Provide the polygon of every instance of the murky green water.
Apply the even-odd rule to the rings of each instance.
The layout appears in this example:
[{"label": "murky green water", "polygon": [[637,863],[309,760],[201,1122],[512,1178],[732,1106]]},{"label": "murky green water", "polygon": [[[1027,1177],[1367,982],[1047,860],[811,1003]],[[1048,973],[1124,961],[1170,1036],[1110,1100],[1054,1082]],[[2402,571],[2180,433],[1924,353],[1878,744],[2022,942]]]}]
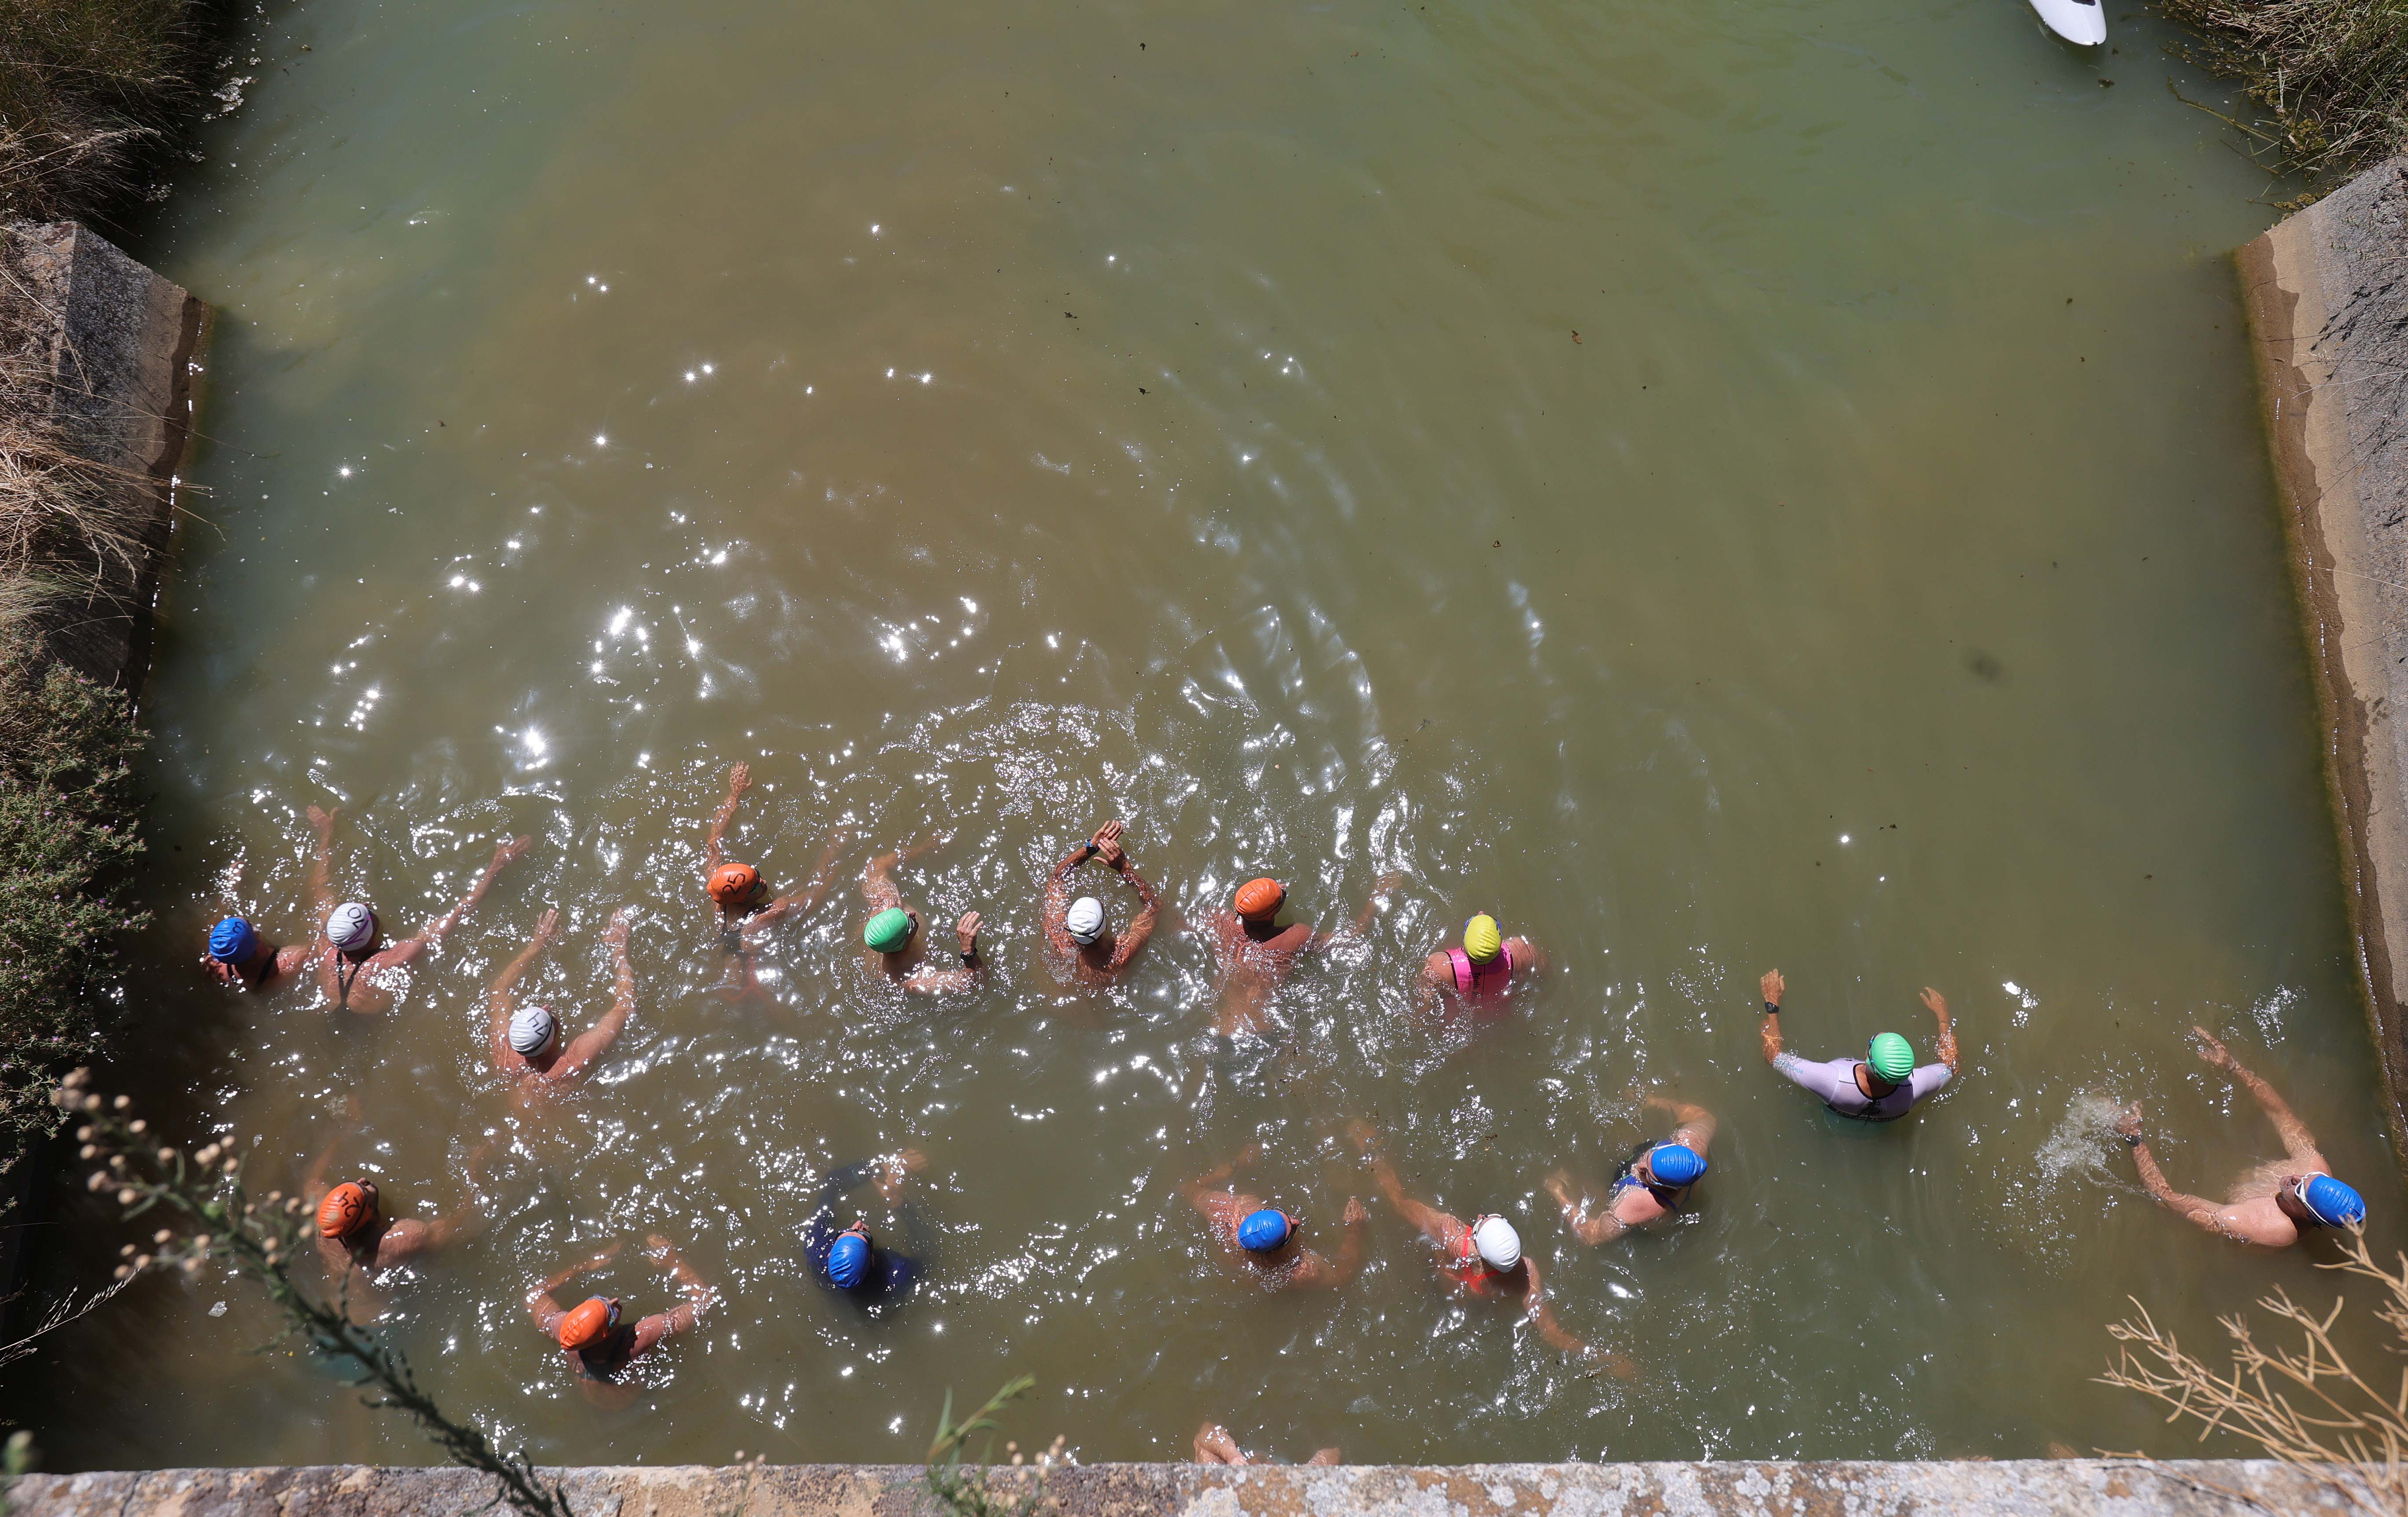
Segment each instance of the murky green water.
[{"label": "murky green water", "polygon": [[[2199,1018],[2284,1087],[2396,1240],[2400,1216],[2344,934],[2303,677],[2224,252],[2265,225],[2261,181],[2164,85],[2163,34],[2126,14],[2103,60],[2057,48],[2014,0],[1559,4],[625,6],[314,3],[256,23],[254,84],[141,250],[222,309],[197,479],[214,492],[183,542],[153,694],[159,909],[124,1083],[180,1126],[259,1135],[259,1184],[290,1183],[359,1101],[341,1161],[418,1216],[458,1206],[467,1155],[495,1138],[487,1230],[388,1294],[429,1385],[549,1461],[903,1459],[922,1449],[942,1392],[1040,1378],[1019,1431],[1099,1459],[1179,1457],[1207,1418],[1262,1453],[1387,1460],[2000,1454],[2186,1444],[2090,1378],[2129,1293],[2195,1338],[2276,1283],[2323,1297],[2307,1259],[2245,1256],[2151,1207],[2096,1123],[2106,1099],[2150,1099],[2175,1181],[2214,1194],[2273,1136],[2183,1044]],[[279,1350],[239,1290],[151,1281],[16,1373],[13,1396],[60,1466],[427,1458],[411,1435]],[[1641,1378],[1589,1377],[1498,1311],[1448,1298],[1414,1235],[1374,1198],[1364,1274],[1334,1295],[1264,1296],[1228,1283],[1175,1186],[1259,1140],[1262,1180],[1329,1244],[1346,1195],[1374,1196],[1343,1132],[1372,1119],[1416,1195],[1515,1215],[1571,1330],[1627,1355]],[[1179,913],[1197,923],[1251,874],[1286,877],[1301,917],[1335,926],[1386,871],[1410,880],[1368,936],[1294,977],[1268,1043],[1215,1052],[1210,941],[1167,928],[1110,996],[1064,995],[1044,967],[1033,914],[1044,866],[1108,815]],[[309,804],[345,808],[336,879],[406,931],[453,897],[503,833],[538,841],[383,1021],[341,1026],[304,993],[235,1000],[202,986],[190,961],[228,896],[285,933],[302,927]],[[518,1303],[557,1264],[658,1230],[727,1296],[617,1413],[589,1408]],[[482,987],[553,902],[569,930],[532,983],[582,1028],[609,1003],[603,921],[634,907],[638,1009],[589,1091],[524,1120],[487,1071]],[[925,1294],[881,1321],[832,1303],[800,1273],[798,1234],[829,1166],[910,1143],[931,1156],[922,1199],[943,1237]],[[1759,1062],[1754,978],[1786,971],[1794,1040],[1828,1056],[1889,1025],[1928,1039],[1914,991],[1939,985],[1961,1013],[1963,1079],[1902,1125],[1839,1124]],[[1559,1164],[1599,1187],[1640,1133],[1635,1089],[1703,1102],[1724,1122],[1698,1209],[1657,1236],[1582,1249],[1540,1188]],[[761,1001],[730,1002],[697,879],[705,823],[736,758],[756,774],[736,848],[790,883],[846,828],[845,888],[770,942]],[[935,916],[985,912],[995,969],[979,994],[910,1005],[861,971],[862,862],[931,829],[953,834],[904,883]],[[1501,1023],[1459,1038],[1411,1020],[1415,966],[1479,907],[1539,940],[1556,967]],[[668,1299],[629,1250],[611,1285],[641,1310]],[[103,1269],[118,1232],[73,1244]]]}]

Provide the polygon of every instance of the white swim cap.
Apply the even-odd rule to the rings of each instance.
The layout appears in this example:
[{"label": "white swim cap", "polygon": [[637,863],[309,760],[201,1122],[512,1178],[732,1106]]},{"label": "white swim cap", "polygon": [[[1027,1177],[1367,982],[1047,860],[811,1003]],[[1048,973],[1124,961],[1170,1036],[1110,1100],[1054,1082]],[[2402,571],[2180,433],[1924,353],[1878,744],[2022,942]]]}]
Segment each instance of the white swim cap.
[{"label": "white swim cap", "polygon": [[523,1056],[532,1057],[546,1048],[552,1041],[556,1029],[556,1020],[547,1009],[539,1006],[527,1006],[517,1010],[511,1018],[509,1030],[509,1046]]},{"label": "white swim cap", "polygon": [[373,946],[378,937],[378,923],[373,912],[366,904],[347,902],[337,906],[330,915],[326,930],[328,938],[337,950],[349,953],[361,952]]},{"label": "white swim cap", "polygon": [[1105,912],[1099,900],[1091,896],[1082,896],[1072,902],[1066,914],[1065,926],[1069,935],[1082,945],[1091,945],[1101,937],[1105,923]]},{"label": "white swim cap", "polygon": [[1516,1230],[1502,1217],[1491,1215],[1479,1218],[1474,1224],[1471,1236],[1478,1255],[1491,1268],[1499,1272],[1509,1272],[1517,1267],[1522,1258],[1521,1244]]}]

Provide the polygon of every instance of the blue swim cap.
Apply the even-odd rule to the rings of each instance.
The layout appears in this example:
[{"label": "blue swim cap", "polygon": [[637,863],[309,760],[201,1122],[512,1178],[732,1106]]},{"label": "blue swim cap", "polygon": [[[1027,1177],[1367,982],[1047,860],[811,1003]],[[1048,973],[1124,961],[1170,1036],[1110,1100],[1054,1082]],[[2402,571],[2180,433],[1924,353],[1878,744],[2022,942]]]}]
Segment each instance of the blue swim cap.
[{"label": "blue swim cap", "polygon": [[1251,1213],[1240,1222],[1237,1237],[1241,1247],[1249,1252],[1267,1252],[1279,1249],[1287,1239],[1291,1230],[1288,1219],[1281,1210],[1265,1209]]},{"label": "blue swim cap", "polygon": [[251,952],[256,944],[257,936],[251,923],[236,915],[223,919],[211,929],[208,938],[208,952],[210,957],[222,963],[236,964]]},{"label": "blue swim cap", "polygon": [[870,1252],[869,1241],[861,1234],[848,1232],[838,1237],[831,1247],[827,1262],[827,1273],[832,1282],[839,1288],[850,1289],[861,1281],[867,1272]]},{"label": "blue swim cap", "polygon": [[2309,1180],[2302,1191],[2301,1199],[2313,1214],[2327,1226],[2341,1227],[2362,1221],[2366,1213],[2365,1204],[2359,1194],[2347,1184],[2326,1175],[2318,1175]]},{"label": "blue swim cap", "polygon": [[1658,1181],[1668,1186],[1685,1186],[1693,1183],[1704,1174],[1708,1166],[1704,1158],[1684,1145],[1667,1143],[1656,1146],[1648,1156],[1649,1166]]}]

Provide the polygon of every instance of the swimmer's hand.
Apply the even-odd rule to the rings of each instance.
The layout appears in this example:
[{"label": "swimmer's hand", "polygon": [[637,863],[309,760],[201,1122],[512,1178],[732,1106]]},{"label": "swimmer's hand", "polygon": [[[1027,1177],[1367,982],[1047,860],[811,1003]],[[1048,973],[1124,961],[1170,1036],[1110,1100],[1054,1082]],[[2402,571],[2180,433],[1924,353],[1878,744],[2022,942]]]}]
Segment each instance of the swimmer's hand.
[{"label": "swimmer's hand", "polygon": [[556,937],[559,915],[558,908],[549,908],[539,919],[534,933],[534,940],[539,944],[549,944]]},{"label": "swimmer's hand", "polygon": [[1091,839],[1091,846],[1096,856],[1116,870],[1123,866],[1125,855],[1118,843],[1124,829],[1121,821],[1114,820],[1107,823],[1097,830]]},{"label": "swimmer's hand", "polygon": [[1920,1002],[1938,1016],[1944,1018],[1948,1015],[1948,1008],[1943,996],[1934,988],[1925,987],[1921,993]]},{"label": "swimmer's hand", "polygon": [[729,794],[731,797],[740,796],[749,787],[751,783],[749,762],[739,761],[732,766],[729,777]]},{"label": "swimmer's hand", "polygon": [[974,910],[966,913],[956,923],[956,931],[961,952],[966,955],[975,954],[977,946],[977,940],[982,921],[980,913]]},{"label": "swimmer's hand", "polygon": [[1351,1226],[1367,1223],[1369,1219],[1368,1209],[1357,1196],[1350,1196],[1343,1212],[1341,1221],[1346,1225]]},{"label": "swimmer's hand", "polygon": [[307,808],[308,819],[322,839],[331,835],[339,812],[339,809],[329,810],[321,809],[313,804]]},{"label": "swimmer's hand", "polygon": [[1371,894],[1375,899],[1383,897],[1394,891],[1406,881],[1407,876],[1399,872],[1383,875],[1376,880],[1372,888]]},{"label": "swimmer's hand", "polygon": [[533,837],[516,837],[497,844],[488,867],[490,871],[498,869],[523,856],[532,847]]},{"label": "swimmer's hand", "polygon": [[1378,1142],[1378,1131],[1368,1122],[1361,1119],[1355,1119],[1348,1123],[1348,1135],[1360,1150],[1367,1154],[1374,1151]]},{"label": "swimmer's hand", "polygon": [[2231,1070],[2237,1067],[2237,1062],[2223,1043],[2200,1026],[2193,1025],[2191,1032],[2200,1044],[2200,1056],[2206,1062],[2217,1067]]},{"label": "swimmer's hand", "polygon": [[2125,1109],[2113,1123],[2113,1130],[2129,1146],[2137,1146],[2143,1139],[2143,1113],[2141,1104],[2136,1101]]},{"label": "swimmer's hand", "polygon": [[1780,971],[1776,967],[1767,971],[1759,980],[1762,1001],[1770,1006],[1779,1006],[1785,993],[1785,983]]},{"label": "swimmer's hand", "polygon": [[608,945],[617,949],[624,949],[629,940],[630,922],[627,909],[623,906],[615,910],[602,936],[602,940]]}]

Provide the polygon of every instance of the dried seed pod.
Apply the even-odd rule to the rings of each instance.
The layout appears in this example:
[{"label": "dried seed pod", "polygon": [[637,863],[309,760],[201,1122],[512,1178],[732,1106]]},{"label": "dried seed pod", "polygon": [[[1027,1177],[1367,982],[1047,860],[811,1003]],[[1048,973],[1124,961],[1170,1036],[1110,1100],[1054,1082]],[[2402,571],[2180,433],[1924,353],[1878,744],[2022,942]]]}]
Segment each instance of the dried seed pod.
[{"label": "dried seed pod", "polygon": [[132,1104],[129,1096],[120,1094],[111,1104],[113,1109],[120,1111],[129,1109]]},{"label": "dried seed pod", "polygon": [[84,1162],[90,1162],[96,1158],[98,1153],[97,1148],[93,1145],[86,1143],[79,1151],[79,1159]]},{"label": "dried seed pod", "polygon": [[130,1206],[139,1199],[139,1193],[131,1187],[123,1187],[117,1192],[116,1199],[121,1206]]},{"label": "dried seed pod", "polygon": [[113,1272],[113,1278],[120,1281],[123,1281],[131,1278],[133,1271],[129,1265],[119,1265]]},{"label": "dried seed pod", "polygon": [[156,1152],[156,1159],[159,1165],[164,1167],[172,1166],[178,1157],[177,1151],[171,1148],[162,1148]]},{"label": "dried seed pod", "polygon": [[137,1118],[131,1122],[128,1128],[129,1132],[139,1137],[148,1131],[148,1124],[146,1120]]},{"label": "dried seed pod", "polygon": [[98,1193],[107,1190],[112,1181],[106,1170],[95,1170],[88,1179],[87,1187],[92,1192]]},{"label": "dried seed pod", "polygon": [[174,1236],[172,1230],[162,1228],[154,1234],[153,1241],[155,1245],[165,1245],[171,1241]]}]

